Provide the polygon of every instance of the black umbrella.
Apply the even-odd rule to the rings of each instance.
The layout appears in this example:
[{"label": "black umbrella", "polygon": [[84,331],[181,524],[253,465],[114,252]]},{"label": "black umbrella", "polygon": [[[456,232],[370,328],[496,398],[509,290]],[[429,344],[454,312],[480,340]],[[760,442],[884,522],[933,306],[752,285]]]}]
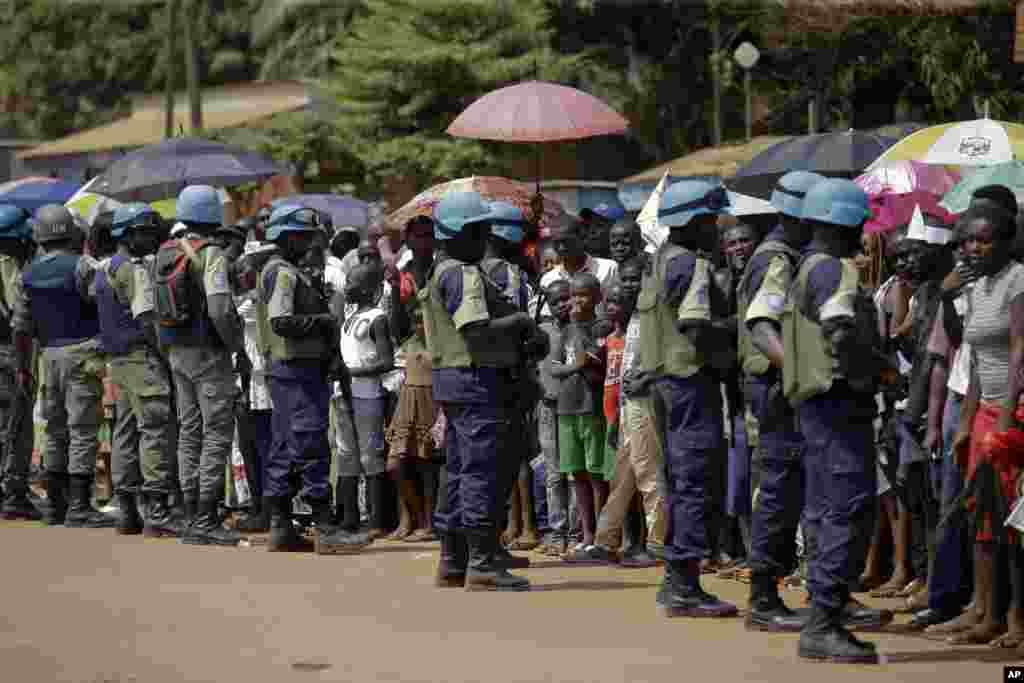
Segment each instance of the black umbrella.
[{"label": "black umbrella", "polygon": [[194,184],[205,184],[217,186],[232,186],[265,179],[288,171],[262,155],[245,150],[198,138],[183,137],[170,139],[128,154],[109,167],[89,189],[94,192],[122,201],[154,201],[175,197],[184,187]]},{"label": "black umbrella", "polygon": [[898,140],[873,133],[850,130],[846,132],[820,134],[795,137],[772,146],[755,157],[726,182],[727,187],[736,192],[769,200],[778,179],[787,172],[798,170],[815,172],[828,177],[854,178]]}]

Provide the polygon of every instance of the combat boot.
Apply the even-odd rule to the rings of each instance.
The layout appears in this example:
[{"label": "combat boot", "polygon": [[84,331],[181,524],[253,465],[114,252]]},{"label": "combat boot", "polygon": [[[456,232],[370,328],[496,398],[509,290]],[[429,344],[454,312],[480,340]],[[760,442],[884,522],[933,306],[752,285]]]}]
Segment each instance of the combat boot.
[{"label": "combat boot", "polygon": [[300,552],[313,550],[314,545],[298,533],[292,520],[292,500],[285,495],[268,499],[271,503],[270,516],[270,536],[267,548],[269,552]]},{"label": "combat boot", "polygon": [[92,478],[88,475],[71,475],[69,479],[69,503],[65,520],[65,526],[71,528],[115,528],[119,521],[113,516],[105,514],[94,508],[91,503]]},{"label": "combat boot", "polygon": [[341,527],[328,527],[322,531],[318,529],[315,541],[315,549],[317,554],[322,555],[348,554],[357,553],[372,543],[368,533],[348,530]]},{"label": "combat boot", "polygon": [[441,553],[436,575],[435,586],[445,588],[460,588],[465,586],[468,560],[468,552],[465,538],[457,532],[445,532],[440,535],[441,547]]},{"label": "combat boot", "polygon": [[843,628],[855,631],[868,632],[879,631],[893,621],[894,613],[889,610],[872,608],[864,604],[847,594],[845,602],[839,617]]},{"label": "combat boot", "polygon": [[186,533],[182,537],[182,543],[196,545],[237,546],[241,540],[240,534],[236,531],[225,528],[218,512],[218,501],[214,499],[200,499],[198,505],[198,511]]},{"label": "combat boot", "polygon": [[67,509],[67,494],[69,483],[69,477],[68,473],[46,472],[48,506],[45,512],[43,520],[46,525],[53,526],[63,525],[66,519]]},{"label": "combat boot", "polygon": [[510,574],[505,568],[495,561],[497,538],[492,529],[481,529],[479,530],[465,530],[468,547],[468,559],[465,583],[465,590],[469,592],[484,591],[517,592],[527,591],[531,588],[528,579]]},{"label": "combat boot", "polygon": [[145,517],[143,535],[148,538],[155,538],[178,537],[182,532],[182,527],[180,522],[174,518],[163,495],[153,495],[151,499]]},{"label": "combat boot", "polygon": [[721,600],[715,596],[704,591],[699,582],[699,560],[671,561],[666,565],[665,580],[656,600],[665,609],[667,617],[722,618],[736,616],[738,612],[736,606]]},{"label": "combat boot", "polygon": [[751,580],[750,610],[745,621],[746,629],[752,631],[783,632],[799,632],[804,626],[806,619],[786,606],[779,595],[775,577],[769,574],[754,573]]},{"label": "combat boot", "polygon": [[33,521],[41,519],[41,514],[32,503],[29,498],[27,488],[23,486],[19,488],[12,485],[4,497],[2,507],[0,507],[0,517],[6,520],[24,520]]},{"label": "combat boot", "polygon": [[528,557],[513,555],[502,542],[500,536],[500,531],[496,529],[495,543],[494,546],[495,550],[493,560],[496,565],[507,570],[512,569],[525,569],[530,567],[531,562]]},{"label": "combat boot", "polygon": [[271,498],[262,499],[258,498],[253,498],[252,508],[242,517],[236,523],[235,528],[242,533],[267,533],[270,529],[270,516]]},{"label": "combat boot", "polygon": [[119,501],[120,515],[116,528],[116,533],[120,535],[137,535],[142,533],[144,525],[138,507],[136,495],[129,493],[120,493],[118,496]]},{"label": "combat boot", "polygon": [[877,664],[879,660],[874,644],[862,642],[840,625],[841,610],[827,610],[818,606],[814,606],[799,639],[798,656],[805,659],[843,663],[854,663]]}]

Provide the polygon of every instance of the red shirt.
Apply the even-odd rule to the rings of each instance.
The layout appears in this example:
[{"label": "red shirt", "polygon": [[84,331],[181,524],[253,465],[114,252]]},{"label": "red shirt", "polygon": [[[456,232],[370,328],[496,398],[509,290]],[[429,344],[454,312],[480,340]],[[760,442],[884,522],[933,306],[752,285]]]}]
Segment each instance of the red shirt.
[{"label": "red shirt", "polygon": [[618,423],[622,374],[622,365],[625,343],[625,336],[612,334],[605,339],[606,354],[606,374],[604,384],[603,407],[608,425]]}]

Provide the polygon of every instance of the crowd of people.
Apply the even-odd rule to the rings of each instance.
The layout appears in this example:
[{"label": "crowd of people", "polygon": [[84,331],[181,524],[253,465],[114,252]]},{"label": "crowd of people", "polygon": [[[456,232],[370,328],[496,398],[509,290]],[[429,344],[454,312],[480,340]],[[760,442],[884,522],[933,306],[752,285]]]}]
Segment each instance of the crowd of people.
[{"label": "crowd of people", "polygon": [[[632,215],[603,206],[552,226],[544,238],[519,207],[455,191],[406,225],[350,230],[310,207],[285,202],[229,227],[216,188],[198,185],[183,189],[172,229],[146,204],[126,204],[89,227],[62,205],[28,211],[0,205],[0,244],[3,518],[179,539],[185,544],[235,546],[248,534],[268,533],[267,550],[347,554],[384,541],[441,542],[436,585],[475,591],[528,591],[530,581],[508,570],[529,567],[528,549],[575,564],[665,568],[656,604],[672,617],[733,617],[739,609],[703,589],[701,576],[712,573],[750,583],[747,629],[799,633],[800,657],[841,662],[877,662],[876,648],[851,633],[883,629],[894,613],[858,602],[855,593],[904,598],[911,627],[947,635],[951,641],[1024,648],[1024,564],[1016,528],[1006,522],[1020,494],[1024,376],[1024,266],[1019,262],[1017,200],[1005,186],[982,187],[954,226],[917,213],[911,224],[891,235],[864,234],[869,198],[853,182],[794,171],[781,177],[770,200],[777,213],[765,230],[732,217],[726,189],[705,181],[677,181],[660,196],[656,220],[669,234],[663,244],[650,244]],[[117,391],[110,427],[116,515],[95,509],[93,495],[105,376]],[[32,413],[37,399],[46,422],[41,445],[44,496],[31,491]],[[242,511],[228,501],[233,447],[239,451],[251,498]],[[805,586],[810,609],[791,610],[779,594],[785,584]]]}]

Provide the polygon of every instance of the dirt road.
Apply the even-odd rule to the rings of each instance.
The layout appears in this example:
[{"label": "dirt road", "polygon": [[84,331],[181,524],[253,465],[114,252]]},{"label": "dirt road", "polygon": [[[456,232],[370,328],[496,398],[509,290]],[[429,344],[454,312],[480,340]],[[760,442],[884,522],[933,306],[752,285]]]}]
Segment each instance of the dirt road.
[{"label": "dirt road", "polygon": [[[228,682],[271,683],[328,681],[575,682],[785,681],[789,683],[875,680],[980,683],[1002,681],[1002,665],[1022,659],[982,647],[958,649],[914,635],[891,633],[871,635],[889,661],[870,668],[802,663],[795,658],[796,636],[746,633],[740,621],[706,622],[663,619],[653,603],[659,571],[569,567],[534,555],[535,567],[526,572],[535,586],[529,594],[468,594],[431,586],[437,545],[379,544],[358,557],[270,554],[258,548],[228,549],[186,547],[175,542],[116,537],[112,531],[51,529],[29,524],[0,523],[3,576],[0,604],[0,681],[11,683],[59,682],[98,683]],[[711,578],[708,588],[743,605],[746,586]]]}]

